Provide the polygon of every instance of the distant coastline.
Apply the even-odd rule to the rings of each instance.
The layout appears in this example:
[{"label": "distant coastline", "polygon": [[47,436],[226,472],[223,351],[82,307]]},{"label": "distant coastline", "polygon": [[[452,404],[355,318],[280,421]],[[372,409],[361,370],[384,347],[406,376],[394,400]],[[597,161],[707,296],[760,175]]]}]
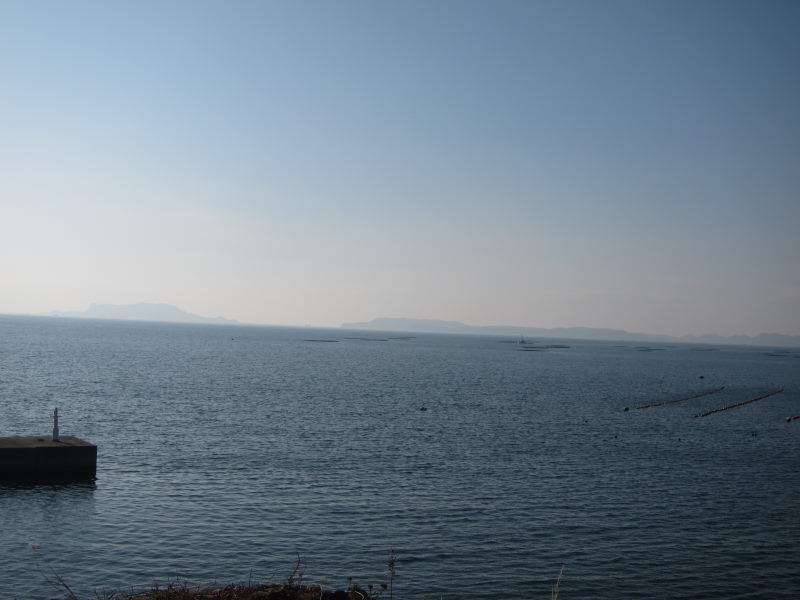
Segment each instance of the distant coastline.
[{"label": "distant coastline", "polygon": [[122,305],[108,304],[96,304],[92,303],[86,310],[69,312],[61,311],[53,311],[42,316],[96,319],[123,320],[184,323],[224,324],[229,325],[242,324],[238,321],[221,317],[205,317],[189,313],[173,305],[158,303],[142,303]]},{"label": "distant coastline", "polygon": [[761,333],[755,336],[741,335],[724,336],[713,334],[678,336],[632,332],[617,329],[582,327],[562,328],[541,328],[517,326],[473,326],[461,322],[430,319],[390,318],[377,318],[366,322],[344,323],[340,326],[344,329],[423,333],[445,333],[483,335],[501,335],[564,339],[602,340],[638,342],[664,342],[727,345],[746,345],[792,347],[800,347],[800,336],[794,336],[770,333]]},{"label": "distant coastline", "polygon": [[[475,326],[463,322],[431,319],[397,318],[380,317],[369,321],[341,323],[340,329],[406,333],[434,333],[505,336],[552,339],[572,339],[659,343],[686,343],[708,345],[737,345],[800,348],[800,336],[771,333],[762,333],[752,336],[741,334],[725,336],[717,334],[675,336],[642,332],[631,332],[619,329],[583,327],[543,328],[509,325]],[[143,303],[119,305],[93,303],[85,311],[53,311],[35,316],[180,323],[265,326],[221,317],[207,317],[189,313],[174,305],[159,303]],[[307,324],[304,328],[315,327]],[[318,327],[325,330],[330,327]]]}]

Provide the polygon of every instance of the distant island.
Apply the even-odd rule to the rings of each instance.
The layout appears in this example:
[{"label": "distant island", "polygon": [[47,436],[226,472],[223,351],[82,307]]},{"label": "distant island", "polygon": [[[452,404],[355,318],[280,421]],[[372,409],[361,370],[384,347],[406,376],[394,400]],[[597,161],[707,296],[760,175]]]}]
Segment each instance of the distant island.
[{"label": "distant island", "polygon": [[800,336],[793,336],[769,333],[761,333],[755,336],[741,335],[723,336],[714,334],[690,335],[678,337],[661,334],[635,333],[616,329],[583,327],[561,328],[541,328],[510,326],[474,326],[459,322],[429,319],[391,318],[377,318],[367,322],[342,323],[341,327],[345,329],[425,333],[451,333],[460,334],[517,336],[548,338],[597,340],[637,342],[676,342],[706,344],[721,344],[800,347]]},{"label": "distant island", "polygon": [[164,322],[210,324],[239,324],[239,321],[218,317],[214,318],[201,316],[189,313],[173,305],[156,303],[142,303],[122,305],[106,304],[96,304],[92,303],[86,310],[70,312],[54,311],[47,316],[74,318],[103,319]]}]

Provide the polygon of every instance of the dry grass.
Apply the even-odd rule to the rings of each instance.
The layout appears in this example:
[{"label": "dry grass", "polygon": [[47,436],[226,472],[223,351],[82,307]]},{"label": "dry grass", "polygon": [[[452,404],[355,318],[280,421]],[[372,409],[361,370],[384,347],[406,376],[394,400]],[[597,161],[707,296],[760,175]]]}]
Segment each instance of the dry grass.
[{"label": "dry grass", "polygon": [[[349,588],[342,590],[325,590],[322,586],[303,584],[303,573],[302,562],[299,556],[293,571],[283,584],[247,584],[215,586],[194,589],[186,584],[170,584],[163,588],[157,585],[152,589],[144,591],[121,593],[95,593],[93,600],[380,600],[382,593],[389,591],[389,600],[393,599],[392,586],[395,573],[396,557],[394,550],[390,550],[388,565],[389,571],[389,584],[383,583],[375,591],[370,584],[366,590],[352,583],[352,578],[348,578]],[[67,592],[66,600],[80,600],[62,577],[52,571],[52,582]],[[563,565],[551,591],[551,600],[558,600],[565,568]]]},{"label": "dry grass", "polygon": [[559,595],[560,587],[563,576],[564,570],[564,566],[562,566],[558,577],[556,582],[553,586],[551,594],[551,600],[557,600]]},{"label": "dry grass", "polygon": [[190,588],[184,585],[172,585],[162,589],[156,588],[152,590],[130,594],[98,596],[96,600],[368,600],[375,597],[355,585],[346,590],[325,590],[319,586],[288,584],[264,584],[262,585],[230,585],[200,589]]}]

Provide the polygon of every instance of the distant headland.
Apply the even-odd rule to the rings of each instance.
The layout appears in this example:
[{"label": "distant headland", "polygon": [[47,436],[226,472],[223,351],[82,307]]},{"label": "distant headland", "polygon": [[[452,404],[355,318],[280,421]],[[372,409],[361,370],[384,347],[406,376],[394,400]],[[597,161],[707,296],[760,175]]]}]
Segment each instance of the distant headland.
[{"label": "distant headland", "polygon": [[213,318],[201,316],[189,313],[173,305],[156,303],[142,303],[122,305],[108,304],[96,304],[92,303],[86,310],[70,312],[54,311],[47,316],[74,318],[125,320],[162,322],[220,324],[241,324],[237,321],[220,317]]},{"label": "distant headland", "polygon": [[348,329],[426,333],[448,333],[482,335],[498,335],[569,339],[626,341],[635,342],[675,342],[689,343],[800,347],[800,336],[766,333],[761,333],[755,336],[741,335],[723,336],[715,334],[691,335],[678,337],[661,334],[635,333],[617,329],[582,327],[560,328],[542,328],[511,326],[474,326],[459,322],[429,319],[393,318],[377,318],[367,322],[342,323],[341,328]]}]

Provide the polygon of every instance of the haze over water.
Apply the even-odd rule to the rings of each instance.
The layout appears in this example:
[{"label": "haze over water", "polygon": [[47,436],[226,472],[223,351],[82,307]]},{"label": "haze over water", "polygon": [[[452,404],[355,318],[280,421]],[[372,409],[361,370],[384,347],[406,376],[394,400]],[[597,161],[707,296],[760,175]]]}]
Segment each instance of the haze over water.
[{"label": "haze over water", "polygon": [[800,4],[794,1],[466,0],[212,1],[3,0],[0,36],[0,313],[30,314],[82,310],[91,304],[169,303],[196,314],[261,324],[333,326],[380,317],[444,319],[479,325],[607,328],[668,334],[800,334],[800,280],[798,239],[800,172]]},{"label": "haze over water", "polygon": [[[308,582],[341,588],[349,575],[362,584],[385,582],[388,549],[398,554],[395,594],[403,598],[543,598],[564,564],[562,596],[574,599],[663,598],[796,598],[800,589],[795,560],[800,550],[798,424],[785,419],[800,412],[800,350],[676,345],[645,348],[611,342],[525,340],[538,350],[525,351],[515,338],[434,335],[404,336],[335,330],[185,325],[12,317],[0,317],[0,436],[48,433],[51,408],[60,407],[62,432],[99,445],[98,474],[94,485],[48,486],[0,485],[0,596],[44,600],[61,592],[45,581],[52,568],[78,592],[125,590],[185,579],[194,584],[284,578],[301,555]],[[783,394],[699,419],[691,415],[783,388]],[[691,396],[724,385],[723,392],[671,405],[637,410],[636,405]]]}]

